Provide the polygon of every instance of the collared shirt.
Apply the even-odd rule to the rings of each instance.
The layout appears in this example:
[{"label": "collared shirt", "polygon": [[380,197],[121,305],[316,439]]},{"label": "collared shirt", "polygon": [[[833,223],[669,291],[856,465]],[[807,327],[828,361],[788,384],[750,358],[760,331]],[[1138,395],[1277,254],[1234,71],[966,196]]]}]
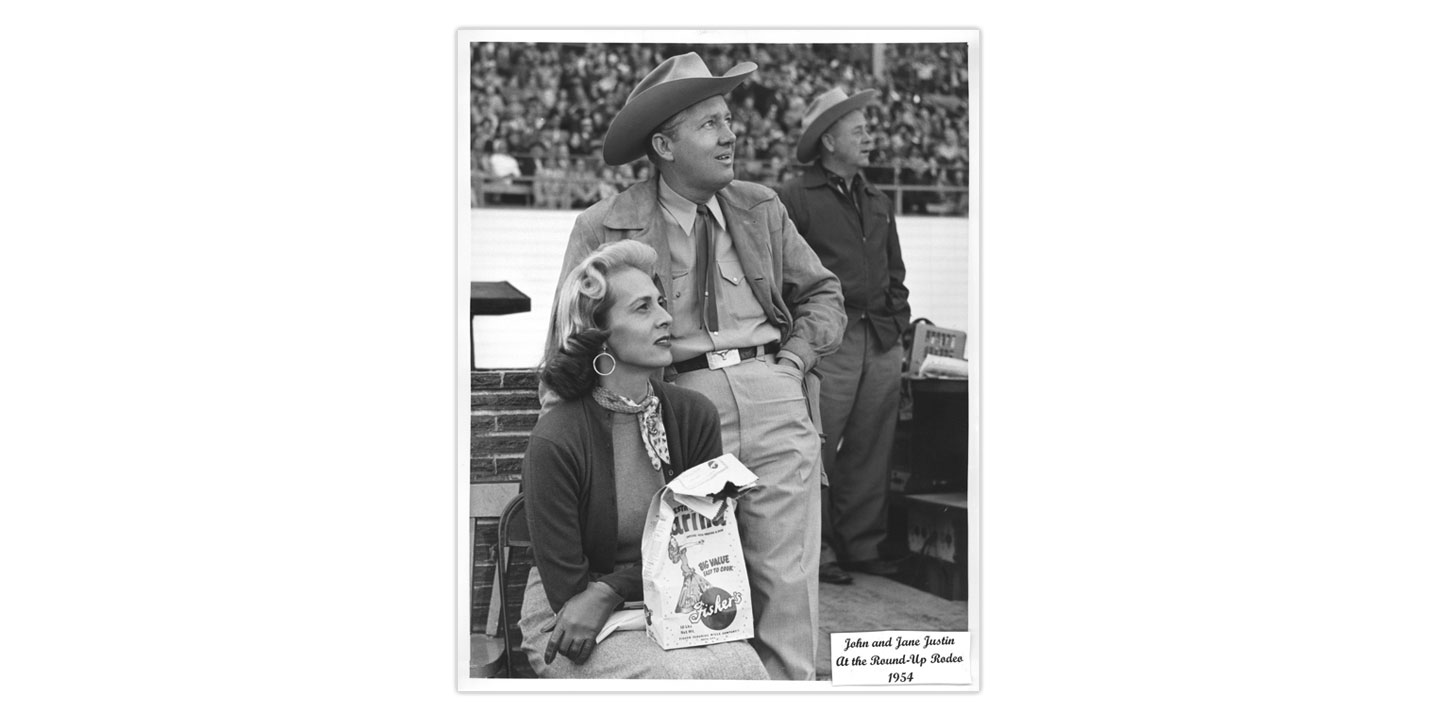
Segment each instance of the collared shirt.
[{"label": "collared shirt", "polygon": [[865,181],[863,173],[857,172],[853,177],[848,179],[837,174],[822,166],[828,181],[837,188],[841,195],[851,202],[858,210],[861,204],[860,197],[865,187]]},{"label": "collared shirt", "polygon": [[781,339],[781,330],[770,323],[745,278],[718,199],[712,196],[706,204],[719,227],[712,228],[712,242],[721,279],[717,286],[720,331],[708,334],[701,326],[704,295],[704,281],[695,277],[694,227],[697,219],[698,206],[677,193],[660,177],[658,195],[660,204],[666,215],[665,232],[671,258],[672,296],[666,299],[671,317],[672,352],[675,362],[683,361],[713,350],[752,347]]}]

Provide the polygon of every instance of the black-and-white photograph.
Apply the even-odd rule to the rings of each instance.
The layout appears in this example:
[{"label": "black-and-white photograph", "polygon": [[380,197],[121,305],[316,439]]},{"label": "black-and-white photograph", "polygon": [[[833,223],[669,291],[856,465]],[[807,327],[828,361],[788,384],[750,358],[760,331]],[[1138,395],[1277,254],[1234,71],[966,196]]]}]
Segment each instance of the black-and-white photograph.
[{"label": "black-and-white photograph", "polygon": [[1431,92],[1440,49],[1424,3],[978,3],[888,2],[878,5],[602,3],[79,2],[0,8],[3,365],[0,530],[6,594],[0,620],[0,715],[19,718],[519,718],[712,714],[750,718],[1343,718],[1438,717],[1434,553],[1440,542],[1434,323],[1440,103]]},{"label": "black-and-white photograph", "polygon": [[462,341],[469,398],[460,484],[460,689],[545,690],[575,686],[543,680],[667,680],[666,684],[620,683],[623,689],[976,689],[977,490],[970,366],[978,366],[977,235],[972,208],[978,33],[971,31],[473,31],[459,33],[460,282],[470,290]]}]

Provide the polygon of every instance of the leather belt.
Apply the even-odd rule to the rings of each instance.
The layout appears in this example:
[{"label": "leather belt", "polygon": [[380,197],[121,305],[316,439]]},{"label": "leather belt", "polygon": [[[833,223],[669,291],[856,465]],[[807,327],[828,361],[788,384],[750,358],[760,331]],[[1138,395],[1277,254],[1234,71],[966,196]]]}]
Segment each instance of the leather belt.
[{"label": "leather belt", "polygon": [[722,350],[705,353],[694,358],[672,364],[676,373],[684,373],[702,369],[717,369],[755,358],[759,355],[774,355],[778,353],[780,346],[778,342],[772,342],[762,346],[755,346],[736,349]]}]

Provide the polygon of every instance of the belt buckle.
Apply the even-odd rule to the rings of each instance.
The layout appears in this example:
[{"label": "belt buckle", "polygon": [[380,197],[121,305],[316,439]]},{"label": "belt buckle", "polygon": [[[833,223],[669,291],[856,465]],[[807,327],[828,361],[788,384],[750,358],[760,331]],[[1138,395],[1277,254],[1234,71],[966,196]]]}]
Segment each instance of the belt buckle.
[{"label": "belt buckle", "polygon": [[709,369],[714,370],[739,364],[741,360],[740,354],[738,349],[728,349],[724,350],[719,350],[706,353],[706,358]]}]

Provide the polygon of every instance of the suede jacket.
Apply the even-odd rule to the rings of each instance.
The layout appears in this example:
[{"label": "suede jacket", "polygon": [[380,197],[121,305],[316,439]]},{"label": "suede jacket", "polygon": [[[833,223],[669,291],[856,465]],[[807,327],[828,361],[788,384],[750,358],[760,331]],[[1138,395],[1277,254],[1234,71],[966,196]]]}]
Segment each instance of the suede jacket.
[{"label": "suede jacket", "polygon": [[[735,181],[716,193],[746,280],[769,321],[782,331],[782,348],[801,360],[804,372],[812,369],[819,358],[834,351],[842,340],[846,321],[840,281],[827,269],[797,231],[775,192],[759,184]],[[604,243],[628,238],[643,242],[658,252],[657,275],[667,299],[673,292],[670,268],[671,258],[663,224],[666,220],[658,198],[658,175],[597,203],[577,217],[561,267],[561,281],[585,256]],[[547,342],[547,358],[556,341],[552,330]]]}]

